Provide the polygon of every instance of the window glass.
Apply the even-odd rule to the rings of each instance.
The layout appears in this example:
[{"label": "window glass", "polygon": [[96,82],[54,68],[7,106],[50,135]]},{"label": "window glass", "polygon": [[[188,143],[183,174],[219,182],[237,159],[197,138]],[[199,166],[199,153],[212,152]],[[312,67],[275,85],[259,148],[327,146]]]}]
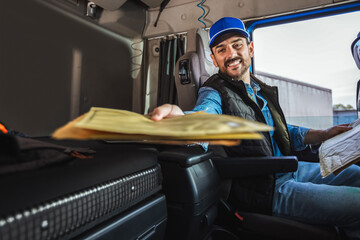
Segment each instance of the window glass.
[{"label": "window glass", "polygon": [[279,96],[281,104],[288,122],[292,124],[310,127],[325,128],[333,125],[352,122],[358,117],[355,110],[356,104],[356,85],[360,77],[360,71],[357,67],[351,53],[351,45],[359,32],[360,11],[348,13],[277,25],[256,28],[253,33],[253,39],[255,48],[254,61],[254,73],[262,80],[270,84],[279,86]]}]

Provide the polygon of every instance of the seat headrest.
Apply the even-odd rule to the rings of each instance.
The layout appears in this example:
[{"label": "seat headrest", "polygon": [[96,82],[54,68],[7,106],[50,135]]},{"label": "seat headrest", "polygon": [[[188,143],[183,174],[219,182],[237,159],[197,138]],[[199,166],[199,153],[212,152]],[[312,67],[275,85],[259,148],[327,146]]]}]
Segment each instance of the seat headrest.
[{"label": "seat headrest", "polygon": [[218,68],[214,66],[210,54],[211,56],[211,51],[209,47],[209,41],[208,32],[202,28],[197,30],[197,47],[196,45],[198,55],[199,57],[200,64],[203,64],[203,69],[201,69],[200,83],[200,87],[209,77],[218,72]]},{"label": "seat headrest", "polygon": [[353,42],[351,46],[351,49],[353,57],[358,68],[360,69],[360,32],[359,32],[356,39]]}]

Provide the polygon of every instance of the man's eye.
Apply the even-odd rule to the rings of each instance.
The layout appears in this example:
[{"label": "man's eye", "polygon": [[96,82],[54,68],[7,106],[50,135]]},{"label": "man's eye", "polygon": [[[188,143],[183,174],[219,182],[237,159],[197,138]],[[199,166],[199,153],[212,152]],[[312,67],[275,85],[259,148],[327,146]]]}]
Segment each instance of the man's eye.
[{"label": "man's eye", "polygon": [[235,47],[233,48],[239,49],[237,48],[241,48],[242,44],[238,43],[233,45]]},{"label": "man's eye", "polygon": [[220,53],[224,52],[224,49],[218,49],[218,53]]}]

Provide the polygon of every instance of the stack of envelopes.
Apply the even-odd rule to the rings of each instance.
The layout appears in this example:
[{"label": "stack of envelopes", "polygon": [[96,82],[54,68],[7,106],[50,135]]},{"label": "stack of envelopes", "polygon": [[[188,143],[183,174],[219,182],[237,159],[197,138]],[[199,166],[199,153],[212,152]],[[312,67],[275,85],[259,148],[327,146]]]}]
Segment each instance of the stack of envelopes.
[{"label": "stack of envelopes", "polygon": [[264,124],[243,119],[235,116],[211,114],[202,112],[187,114],[178,117],[163,119],[159,121],[154,121],[148,116],[124,110],[93,107],[89,112],[81,116],[58,129],[53,133],[52,137],[58,139],[75,139],[84,140],[93,139],[150,142],[154,143],[177,144],[187,144],[197,142],[207,142],[210,144],[235,145],[240,143],[241,139],[261,139],[262,135],[257,132],[273,130],[272,128]]},{"label": "stack of envelopes", "polygon": [[360,139],[360,119],[358,119],[348,125],[353,128],[350,130],[342,133],[338,135],[323,142],[319,149],[320,172],[323,178],[331,174],[338,175],[342,171],[348,167],[359,162],[360,162],[360,149],[359,145]]}]

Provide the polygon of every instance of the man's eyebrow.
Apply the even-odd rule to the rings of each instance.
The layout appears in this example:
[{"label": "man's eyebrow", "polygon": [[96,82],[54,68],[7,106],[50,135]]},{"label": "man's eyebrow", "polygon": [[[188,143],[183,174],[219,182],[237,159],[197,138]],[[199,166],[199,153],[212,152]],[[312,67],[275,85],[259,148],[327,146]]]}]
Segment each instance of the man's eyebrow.
[{"label": "man's eyebrow", "polygon": [[242,38],[238,38],[234,40],[231,42],[233,43],[241,41],[242,43],[243,39]]},{"label": "man's eyebrow", "polygon": [[[243,42],[243,40],[240,36],[239,38],[235,39],[231,42],[232,44],[236,42]],[[215,50],[216,49],[220,48],[224,46],[224,44],[219,44],[215,46]]]},{"label": "man's eyebrow", "polygon": [[216,49],[220,48],[224,46],[224,44],[219,44],[215,46],[215,50]]}]

